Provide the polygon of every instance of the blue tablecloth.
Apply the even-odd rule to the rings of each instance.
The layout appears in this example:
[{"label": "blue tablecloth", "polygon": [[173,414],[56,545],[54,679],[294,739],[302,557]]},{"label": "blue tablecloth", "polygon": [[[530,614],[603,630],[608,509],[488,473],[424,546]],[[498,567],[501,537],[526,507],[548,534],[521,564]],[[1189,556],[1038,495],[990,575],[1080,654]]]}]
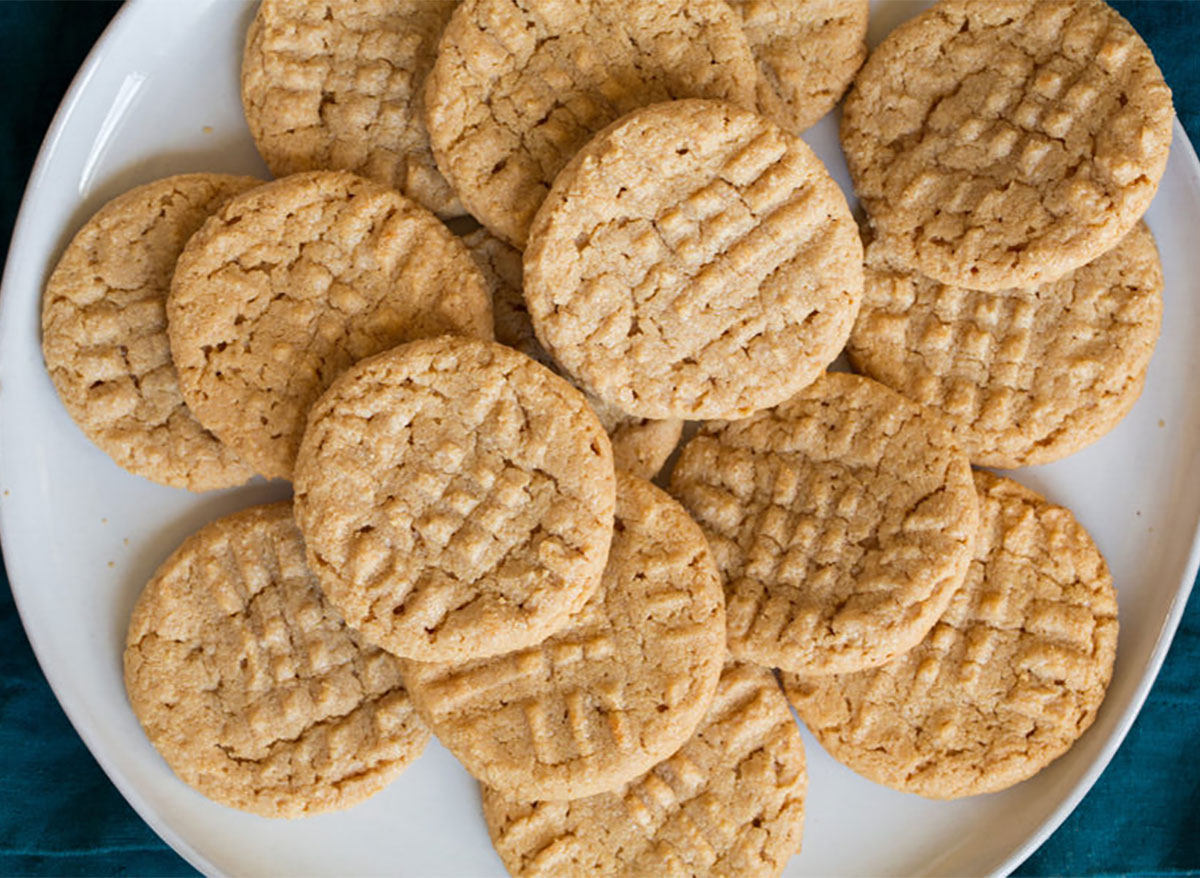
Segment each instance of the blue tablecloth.
[{"label": "blue tablecloth", "polygon": [[[0,816],[0,875],[191,875],[196,873],[144,825],[100,770],[64,716],[35,661],[14,608],[7,580],[0,572]],[[1195,679],[1200,668],[1200,598],[1193,595],[1172,649],[1142,713],[1113,762],[1079,808],[1017,874],[1200,875],[1200,762],[1191,752],[1200,740],[1200,695]],[[120,4],[112,2],[0,2],[0,218],[0,246],[7,246],[21,194],[45,130],[78,65]],[[1200,2],[1117,2],[1117,6],[1148,40],[1174,92],[1176,109],[1193,142],[1200,143]]]}]

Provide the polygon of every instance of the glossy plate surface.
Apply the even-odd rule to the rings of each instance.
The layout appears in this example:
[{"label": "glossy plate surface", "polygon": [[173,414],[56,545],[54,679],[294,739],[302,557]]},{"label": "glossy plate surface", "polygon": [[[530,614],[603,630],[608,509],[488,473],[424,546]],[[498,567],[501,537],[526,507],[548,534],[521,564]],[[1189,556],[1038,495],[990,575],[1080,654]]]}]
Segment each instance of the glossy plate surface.
[{"label": "glossy plate surface", "polygon": [[[348,812],[291,822],[272,822],[212,804],[177,780],[145,739],[125,699],[120,666],[125,626],[135,598],[156,567],[185,536],[219,515],[288,493],[285,485],[261,483],[214,495],[191,495],[128,476],[82,436],[59,403],[42,363],[39,334],[41,288],[70,236],[103,203],[132,186],[175,172],[220,171],[266,175],[242,118],[237,86],[241,43],[254,7],[239,0],[196,0],[184,4],[134,0],[121,11],[80,72],[45,142],[21,211],[0,298],[0,533],[14,593],[37,656],[66,712],[102,766],[142,816],[179,852],[206,873],[250,875],[504,875],[488,840],[473,781],[436,742],[401,779],[377,797]],[[1120,596],[1121,636],[1113,685],[1096,723],[1073,750],[1040,775],[1002,794],[938,804],[876,786],[835,763],[807,735],[810,781],[804,852],[789,862],[787,875],[1005,873],[1027,856],[1069,813],[1106,764],[1130,725],[1159,668],[1197,570],[1200,511],[1200,396],[1194,378],[1200,371],[1200,247],[1200,166],[1179,125],[1165,179],[1147,219],[1162,252],[1166,279],[1164,335],[1151,364],[1144,394],[1130,416],[1105,439],[1059,464],[1014,472],[1015,478],[1076,511],[1111,563]],[[829,117],[806,137],[845,187],[849,182]],[[873,42],[922,5],[889,1],[874,9]]]}]

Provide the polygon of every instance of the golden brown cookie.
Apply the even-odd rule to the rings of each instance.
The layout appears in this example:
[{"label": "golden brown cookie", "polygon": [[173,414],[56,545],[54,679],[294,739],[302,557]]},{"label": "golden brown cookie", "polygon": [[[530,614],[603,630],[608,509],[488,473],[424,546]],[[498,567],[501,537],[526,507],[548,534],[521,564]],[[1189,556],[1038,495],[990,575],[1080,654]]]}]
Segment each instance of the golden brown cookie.
[{"label": "golden brown cookie", "polygon": [[947,284],[990,291],[1047,284],[1102,255],[1131,230],[1151,201],[1165,167],[1174,123],[1170,92],[1146,44],[1117,12],[1100,0],[945,0],[894,30],[865,63],[846,102],[842,122],[842,142],[856,191],[869,213],[874,232],[902,264]]},{"label": "golden brown cookie", "polygon": [[831,755],[874,782],[933,798],[954,798],[1001,790],[1030,777],[1066,751],[1093,722],[1111,677],[1118,633],[1117,604],[1109,570],[1095,544],[1069,511],[1010,480],[977,471],[981,516],[980,531],[967,581],[929,636],[909,653],[873,671],[819,678],[783,677],[789,697],[812,732]]},{"label": "golden brown cookie", "polygon": [[137,601],[129,626],[124,661],[128,699],[151,742],[180,779],[221,804],[269,817],[301,817],[349,807],[381,790],[421,753],[430,735],[413,710],[394,658],[362,641],[327,602],[306,564],[303,543],[287,501],[248,509],[210,523],[183,543],[159,569]]},{"label": "golden brown cookie", "polygon": [[685,97],[719,98],[753,108],[756,71],[750,49],[737,17],[722,0],[463,0],[447,25],[426,90],[426,120],[438,166],[451,182],[466,208],[499,238],[523,248],[532,219],[560,168],[601,128],[639,106]]},{"label": "golden brown cookie", "polygon": [[438,40],[454,8],[454,0],[263,0],[249,29],[243,57],[241,88],[245,116],[259,151],[276,177],[312,170],[349,170],[398,190],[441,216],[461,216],[463,209],[434,162],[424,122],[423,85],[435,58]]},{"label": "golden brown cookie", "polygon": [[862,294],[862,249],[858,231],[840,189],[805,143],[757,114],[714,101],[688,100],[656,105],[634,112],[598,135],[563,170],[538,214],[524,258],[526,300],[538,338],[567,373],[600,398],[633,416],[656,418],[738,418],[783,401],[815,379],[838,356],[850,332]]},{"label": "golden brown cookie", "polygon": [[358,360],[413,339],[453,332],[491,339],[491,304],[484,281],[467,250],[432,214],[395,191],[346,172],[315,171],[286,177],[231,200],[196,233],[180,256],[168,302],[169,338],[185,401],[199,420],[265,476],[290,478],[309,407],[342,371]]},{"label": "golden brown cookie", "polygon": [[238,485],[252,477],[253,470],[194,418],[184,402],[168,346],[165,305],[176,261],[188,238],[228,199],[262,182],[253,178],[219,174],[184,174],[144,184],[107,203],[75,234],[46,285],[42,310],[42,345],[46,366],[67,411],[89,439],[126,470],[165,485],[201,491]]},{"label": "golden brown cookie", "polygon": [[893,266],[879,247],[868,246],[864,301],[847,350],[855,369],[946,415],[961,445],[975,464],[1014,468],[1057,460],[1099,439],[1124,417],[1140,393],[1161,325],[1163,275],[1154,238],[1141,222],[1113,250],[1055,282],[1032,289],[984,293],[948,286]]},{"label": "golden brown cookie", "polygon": [[942,614],[966,573],[977,526],[977,501],[969,464],[940,415],[867,378],[830,372],[785,404],[742,421],[709,423],[684,448],[671,476],[671,490],[704,528],[725,582],[729,647],[735,657],[799,673],[818,674],[844,673],[882,664],[918,644]]},{"label": "golden brown cookie", "polygon": [[[463,238],[488,282],[492,295],[496,341],[520,351],[557,372],[557,366],[537,340],[529,316],[522,289],[522,254],[493,236],[485,229],[479,229]],[[590,394],[584,394],[611,438],[615,468],[648,479],[655,477],[678,444],[684,426],[681,419],[655,420],[630,416]]]},{"label": "golden brown cookie", "polygon": [[599,586],[612,538],[615,481],[609,440],[581,394],[549,370],[510,348],[493,343],[446,336],[412,343],[357,364],[332,385],[312,410],[296,466],[295,497],[298,523],[306,537],[309,561],[329,598],[351,625],[395,655],[423,661],[460,661],[513,651],[537,644],[565,625]]},{"label": "golden brown cookie", "polygon": [[724,600],[719,577],[703,534],[678,503],[647,481],[623,473],[618,475],[613,540],[601,585],[581,611],[574,613],[566,626],[537,646],[495,657],[456,663],[403,662],[402,670],[415,704],[438,738],[475,777],[504,795],[516,799],[574,799],[612,790],[653,767],[690,739],[713,699],[725,652]]},{"label": "golden brown cookie", "polygon": [[528,803],[513,802],[484,786],[483,807],[492,841],[511,875],[521,878],[564,878],[568,876],[726,876],[740,878],[777,876],[801,846],[807,778],[803,742],[775,678],[766,669],[731,661],[722,672],[715,699],[696,734],[675,754],[638,779],[613,792],[568,802],[537,801]]},{"label": "golden brown cookie", "polygon": [[731,6],[740,16],[758,66],[757,101],[759,111],[787,130],[797,134],[808,128],[833,108],[847,89],[867,55],[866,36],[870,0],[729,0]]}]

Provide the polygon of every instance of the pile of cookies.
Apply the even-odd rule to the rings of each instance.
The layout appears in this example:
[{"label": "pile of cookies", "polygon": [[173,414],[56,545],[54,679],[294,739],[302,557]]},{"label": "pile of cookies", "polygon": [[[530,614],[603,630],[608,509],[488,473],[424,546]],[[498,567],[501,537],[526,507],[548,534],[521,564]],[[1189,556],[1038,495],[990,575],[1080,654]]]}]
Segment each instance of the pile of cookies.
[{"label": "pile of cookies", "polygon": [[[72,240],[46,287],[43,316],[45,362],[68,410],[87,435],[128,471],[191,491],[235,486],[255,475],[292,480],[295,499],[220,518],[185,541],[148,583],[131,618],[124,661],[129,699],[149,738],[180,778],[216,801],[266,816],[301,816],[353,805],[398,777],[434,734],[482,784],[483,811],[497,850],[512,874],[777,874],[800,846],[806,779],[803,747],[788,701],[832,756],[880,784],[941,799],[999,790],[1030,776],[1067,750],[1092,722],[1112,674],[1117,630],[1115,590],[1101,553],[1067,509],[971,464],[1010,467],[1056,459],[1100,438],[1137,400],[1161,323],[1162,268],[1142,216],[1162,175],[1171,134],[1171,97],[1143,41],[1101,0],[944,1],[898,28],[865,60],[865,0],[263,1],[248,32],[242,71],[246,121],[276,181],[188,173],[142,186],[106,205]],[[851,81],[841,138],[866,216],[856,222],[840,190],[798,134],[837,102]],[[686,421],[701,421],[660,488],[651,483],[678,448]],[[827,371],[845,348],[857,374]]]}]

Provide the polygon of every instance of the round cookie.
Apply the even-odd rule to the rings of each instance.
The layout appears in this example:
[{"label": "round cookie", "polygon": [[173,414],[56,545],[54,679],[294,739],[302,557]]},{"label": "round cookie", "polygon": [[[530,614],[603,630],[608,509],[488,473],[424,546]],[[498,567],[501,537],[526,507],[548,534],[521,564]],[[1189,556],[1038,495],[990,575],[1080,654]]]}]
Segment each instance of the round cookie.
[{"label": "round cookie", "polygon": [[[495,340],[514,348],[557,372],[557,366],[537,340],[529,316],[522,289],[522,254],[493,236],[485,229],[479,229],[463,238],[488,282],[492,294]],[[656,420],[632,417],[592,395],[584,393],[611,439],[615,469],[648,479],[655,477],[678,444],[683,431],[683,421],[679,419]]]},{"label": "round cookie", "polygon": [[725,99],[746,107],[754,107],[755,69],[749,46],[736,16],[723,0],[585,0],[463,0],[444,31],[436,62],[427,80],[426,120],[437,165],[451,182],[466,208],[498,237],[515,246],[524,247],[534,215],[562,166],[601,128],[639,106],[686,97]]},{"label": "round cookie", "polygon": [[731,6],[740,16],[758,66],[757,99],[758,110],[785,129],[798,134],[812,125],[833,108],[847,89],[867,55],[866,36],[870,0],[729,0]]},{"label": "round cookie", "polygon": [[979,472],[974,475],[980,492],[981,528],[967,581],[930,635],[909,653],[875,670],[823,678],[784,677],[785,688],[801,717],[829,754],[869,779],[903,791],[943,799],[994,792],[1028,778],[1068,750],[1093,721],[1111,678],[1118,633],[1116,597],[1109,571],[1095,544],[1069,511],[1010,480]]},{"label": "round cookie", "polygon": [[740,418],[786,399],[814,380],[839,355],[853,324],[862,294],[862,245],[842,192],[806,144],[759,115],[716,101],[688,100],[642,108],[609,127],[584,148],[560,174],[537,217],[524,258],[526,300],[538,338],[564,370],[595,395],[633,416],[656,418]]},{"label": "round cookie", "polygon": [[892,266],[883,251],[868,245],[864,301],[847,350],[855,369],[946,415],[960,444],[975,464],[1014,468],[1063,458],[1099,438],[1115,426],[1137,400],[1161,327],[1163,274],[1153,236],[1141,222],[1111,251],[1059,280],[1033,289],[985,293],[948,286]]},{"label": "round cookie", "polygon": [[403,663],[403,674],[418,710],[440,740],[476,778],[509,798],[520,799],[574,799],[611,790],[648,770],[680,748],[694,733],[713,697],[724,656],[724,603],[719,577],[703,534],[679,504],[647,481],[624,473],[618,475],[613,539],[601,586],[560,631],[533,648],[463,663]]},{"label": "round cookie", "polygon": [[169,351],[165,303],[177,259],[189,237],[228,199],[262,182],[249,177],[205,173],[178,175],[142,185],[105,204],[77,233],[63,253],[45,288],[42,310],[42,345],[46,366],[67,411],[89,439],[126,470],[165,485],[201,491],[239,485],[253,476],[253,470],[194,418],[184,402]]},{"label": "round cookie", "polygon": [[149,739],[179,778],[218,803],[268,817],[300,817],[350,807],[382,789],[422,752],[430,734],[411,707],[396,659],[362,641],[330,606],[305,563],[304,546],[287,501],[244,510],[211,523],[186,540],[157,571],[138,600],[129,625],[124,661],[126,687],[131,704]]},{"label": "round cookie", "polygon": [[340,373],[356,361],[409,340],[451,332],[491,339],[491,304],[484,281],[467,250],[433,215],[397,192],[347,172],[314,171],[287,177],[232,199],[191,238],[179,259],[167,305],[170,344],[185,400],[200,421],[266,477],[290,478],[309,407]]},{"label": "round cookie", "polygon": [[599,586],[612,538],[615,480],[609,440],[581,394],[549,370],[515,351],[494,343],[446,336],[411,343],[357,364],[333,384],[312,409],[295,470],[296,517],[306,539],[309,561],[330,599],[354,628],[395,655],[422,661],[463,661],[536,645],[562,627]]},{"label": "round cookie", "polygon": [[942,615],[967,572],[977,525],[977,501],[969,464],[940,415],[867,378],[830,372],[785,404],[742,421],[708,424],[684,447],[671,476],[671,489],[706,532],[725,582],[729,648],[734,657],[807,675],[843,673],[879,665],[917,645]]},{"label": "round cookie", "polygon": [[875,233],[902,264],[944,283],[990,291],[1049,283],[1108,251],[1135,225],[1151,201],[1166,165],[1173,120],[1170,92],[1145,43],[1119,14],[1101,0],[1009,0],[985,3],[945,0],[894,30],[865,63],[844,106],[841,137],[850,171]]},{"label": "round cookie", "polygon": [[789,857],[800,851],[807,779],[803,742],[777,682],[768,670],[730,661],[722,672],[714,700],[697,732],[679,751],[621,789],[574,801],[517,803],[484,786],[482,792],[484,816],[494,845],[511,875],[521,878],[559,878],[563,876],[716,876],[768,878],[782,873]]},{"label": "round cookie", "polygon": [[246,119],[260,154],[276,177],[312,170],[349,170],[398,190],[443,217],[459,216],[463,211],[448,183],[436,168],[424,123],[423,90],[426,75],[435,60],[438,40],[455,6],[452,0],[263,0],[247,34],[242,66],[241,93]]}]

